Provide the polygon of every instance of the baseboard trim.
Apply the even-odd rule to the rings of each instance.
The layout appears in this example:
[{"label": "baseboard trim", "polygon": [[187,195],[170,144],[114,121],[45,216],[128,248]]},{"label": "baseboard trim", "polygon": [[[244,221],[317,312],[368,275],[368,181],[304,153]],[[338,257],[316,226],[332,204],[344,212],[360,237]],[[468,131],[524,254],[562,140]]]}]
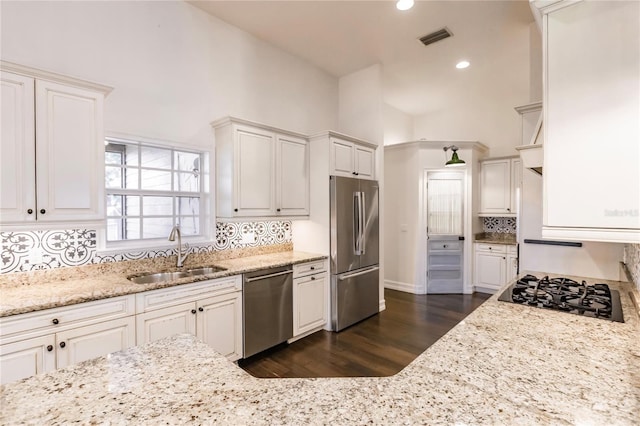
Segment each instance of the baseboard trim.
[{"label": "baseboard trim", "polygon": [[415,285],[411,283],[407,283],[389,280],[384,280],[384,287],[389,289],[406,292],[416,294],[417,290]]},{"label": "baseboard trim", "polygon": [[379,301],[379,312],[386,310],[386,303],[385,299],[383,299]]}]

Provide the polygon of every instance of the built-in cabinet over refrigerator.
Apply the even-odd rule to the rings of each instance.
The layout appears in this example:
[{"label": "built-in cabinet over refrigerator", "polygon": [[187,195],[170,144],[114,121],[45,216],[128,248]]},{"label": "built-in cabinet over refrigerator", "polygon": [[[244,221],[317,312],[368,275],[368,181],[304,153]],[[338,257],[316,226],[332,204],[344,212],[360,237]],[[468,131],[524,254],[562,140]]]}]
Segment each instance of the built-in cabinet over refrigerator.
[{"label": "built-in cabinet over refrigerator", "polygon": [[378,185],[377,181],[331,176],[330,180],[331,238],[331,309],[333,330],[339,331],[359,321],[377,313],[379,309],[379,254]]}]

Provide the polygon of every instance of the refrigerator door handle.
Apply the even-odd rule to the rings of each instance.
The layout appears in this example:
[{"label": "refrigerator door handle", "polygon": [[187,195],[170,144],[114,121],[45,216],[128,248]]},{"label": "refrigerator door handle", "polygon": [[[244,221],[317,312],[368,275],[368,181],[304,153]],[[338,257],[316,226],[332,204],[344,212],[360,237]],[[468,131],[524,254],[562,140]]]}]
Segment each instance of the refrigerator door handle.
[{"label": "refrigerator door handle", "polygon": [[340,281],[348,279],[362,275],[378,270],[379,270],[379,266],[374,266],[361,271],[355,272],[356,273],[345,274],[338,276],[338,280]]},{"label": "refrigerator door handle", "polygon": [[354,203],[353,207],[354,211],[354,224],[353,228],[354,254],[357,255],[361,255],[361,239],[360,237],[362,232],[360,227],[361,223],[361,192],[354,192]]},{"label": "refrigerator door handle", "polygon": [[360,231],[360,255],[365,255],[366,246],[365,233],[366,235],[365,228],[366,217],[365,212],[365,192],[360,192],[361,196],[360,197],[360,216],[359,214],[360,223],[359,227]]}]

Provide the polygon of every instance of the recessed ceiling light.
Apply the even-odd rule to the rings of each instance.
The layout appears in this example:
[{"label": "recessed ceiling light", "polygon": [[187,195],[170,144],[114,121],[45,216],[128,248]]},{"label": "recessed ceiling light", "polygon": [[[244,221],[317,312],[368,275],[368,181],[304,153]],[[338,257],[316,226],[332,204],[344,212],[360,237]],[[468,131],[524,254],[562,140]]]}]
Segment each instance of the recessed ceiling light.
[{"label": "recessed ceiling light", "polygon": [[470,64],[468,61],[464,60],[462,61],[461,61],[456,64],[456,68],[458,69],[462,69],[466,68],[470,66]]},{"label": "recessed ceiling light", "polygon": [[396,4],[397,9],[402,11],[407,10],[413,7],[414,5],[414,0],[398,0]]}]

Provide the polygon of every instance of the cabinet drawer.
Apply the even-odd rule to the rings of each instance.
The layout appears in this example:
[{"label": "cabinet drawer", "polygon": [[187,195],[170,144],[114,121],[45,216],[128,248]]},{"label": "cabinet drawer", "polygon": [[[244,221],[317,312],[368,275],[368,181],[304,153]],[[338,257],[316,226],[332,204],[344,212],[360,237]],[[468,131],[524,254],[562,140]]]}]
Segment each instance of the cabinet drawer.
[{"label": "cabinet drawer", "polygon": [[59,332],[72,326],[85,325],[110,320],[135,314],[134,295],[129,295],[92,302],[82,303],[64,307],[0,318],[0,328],[2,332],[2,340],[21,333]]},{"label": "cabinet drawer", "polygon": [[242,288],[242,282],[241,275],[227,277],[213,280],[209,280],[191,284],[180,285],[164,289],[155,290],[142,293],[136,295],[136,309],[137,313],[145,312],[191,301],[195,301],[203,295],[210,296],[241,290]]},{"label": "cabinet drawer", "polygon": [[495,253],[506,254],[507,252],[507,246],[502,244],[492,244],[478,243],[474,246],[477,251],[481,251]]},{"label": "cabinet drawer", "polygon": [[429,250],[457,251],[461,251],[463,246],[462,241],[451,240],[453,241],[429,241]]},{"label": "cabinet drawer", "polygon": [[322,260],[316,261],[300,264],[293,265],[293,279],[300,277],[326,271],[326,263],[324,259]]},{"label": "cabinet drawer", "polygon": [[516,255],[517,253],[517,249],[516,245],[507,245],[507,253],[509,254]]}]

